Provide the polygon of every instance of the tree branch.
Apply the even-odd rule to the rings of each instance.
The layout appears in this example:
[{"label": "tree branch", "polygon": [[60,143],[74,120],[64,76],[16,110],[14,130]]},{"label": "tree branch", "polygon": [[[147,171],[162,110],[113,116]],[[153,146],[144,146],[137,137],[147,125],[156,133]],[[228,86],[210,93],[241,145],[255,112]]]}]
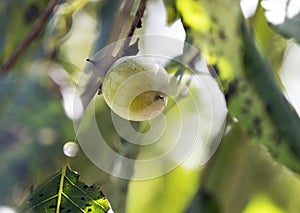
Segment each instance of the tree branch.
[{"label": "tree branch", "polygon": [[147,0],[141,0],[138,8],[134,18],[131,26],[129,30],[125,40],[117,55],[117,58],[122,56],[124,53],[124,51],[128,46],[129,48],[130,40],[129,38],[133,36],[134,32],[138,25],[140,21],[143,16],[144,12],[146,8]]},{"label": "tree branch", "polygon": [[16,50],[3,64],[0,69],[0,76],[4,76],[7,75],[11,67],[16,63],[19,58],[40,34],[53,11],[59,0],[51,0],[48,4],[45,10],[40,16],[37,22],[29,33],[24,41],[18,46]]}]

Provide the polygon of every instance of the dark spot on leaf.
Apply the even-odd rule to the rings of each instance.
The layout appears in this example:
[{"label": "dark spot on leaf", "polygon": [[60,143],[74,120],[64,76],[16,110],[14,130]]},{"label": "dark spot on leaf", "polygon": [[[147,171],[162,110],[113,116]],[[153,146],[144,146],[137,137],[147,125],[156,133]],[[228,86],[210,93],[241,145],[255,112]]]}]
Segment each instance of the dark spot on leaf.
[{"label": "dark spot on leaf", "polygon": [[87,203],[85,205],[86,207],[93,206],[91,204]]},{"label": "dark spot on leaf", "polygon": [[259,117],[255,117],[252,122],[253,122],[254,127],[256,135],[259,136],[261,136],[263,131],[262,130],[261,123],[261,119]]},{"label": "dark spot on leaf", "polygon": [[88,212],[92,212],[92,209],[90,208],[86,211]]},{"label": "dark spot on leaf", "polygon": [[269,114],[271,110],[271,105],[270,104],[266,104],[266,110]]},{"label": "dark spot on leaf", "polygon": [[212,16],[211,19],[213,23],[217,23],[217,18],[214,16]]},{"label": "dark spot on leaf", "polygon": [[261,136],[262,134],[262,129],[260,128],[256,128],[256,132],[257,136]]},{"label": "dark spot on leaf", "polygon": [[94,186],[92,185],[91,184],[90,189],[94,189]]},{"label": "dark spot on leaf", "polygon": [[256,126],[260,126],[261,122],[261,119],[259,117],[255,117],[253,120],[253,124]]},{"label": "dark spot on leaf", "polygon": [[82,199],[84,202],[85,198],[86,197],[81,197],[81,201]]},{"label": "dark spot on leaf", "polygon": [[253,101],[252,103],[252,99],[248,98],[245,100],[246,105],[248,106],[252,105]]},{"label": "dark spot on leaf", "polygon": [[238,83],[237,79],[235,79],[231,82],[230,83],[228,89],[228,90],[225,95],[225,97],[228,103],[229,99],[230,101],[231,96],[235,94],[237,90],[237,87]]},{"label": "dark spot on leaf", "polygon": [[38,197],[43,197],[45,195],[42,193],[38,195],[40,196]]},{"label": "dark spot on leaf", "polygon": [[220,30],[219,33],[219,38],[223,40],[227,39],[226,38],[226,35],[224,31],[225,30]]},{"label": "dark spot on leaf", "polygon": [[243,115],[244,114],[248,114],[250,111],[250,110],[248,106],[244,106],[246,107],[243,107],[241,111]]},{"label": "dark spot on leaf", "polygon": [[32,4],[26,11],[24,15],[24,16],[26,23],[29,23],[37,19],[40,13],[40,10],[38,6],[34,4]]},{"label": "dark spot on leaf", "polygon": [[209,42],[211,45],[215,45],[216,44],[215,39],[211,37],[209,40]]},{"label": "dark spot on leaf", "polygon": [[60,206],[60,210],[64,210],[65,208],[62,206]]},{"label": "dark spot on leaf", "polygon": [[86,189],[89,187],[86,185],[84,185],[83,188]]},{"label": "dark spot on leaf", "polygon": [[105,197],[104,193],[100,190],[100,192],[99,192],[102,197]]},{"label": "dark spot on leaf", "polygon": [[48,207],[51,209],[55,209],[56,207],[56,205],[53,205],[53,204]]},{"label": "dark spot on leaf", "polygon": [[71,212],[71,209],[68,209],[67,211],[68,213]]}]

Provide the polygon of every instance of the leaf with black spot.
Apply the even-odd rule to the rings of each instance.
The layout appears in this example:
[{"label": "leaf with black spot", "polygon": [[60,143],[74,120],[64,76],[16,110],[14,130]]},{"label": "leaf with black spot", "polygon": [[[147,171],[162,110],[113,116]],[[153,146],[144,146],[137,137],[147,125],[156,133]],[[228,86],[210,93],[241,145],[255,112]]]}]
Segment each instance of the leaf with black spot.
[{"label": "leaf with black spot", "polygon": [[70,213],[73,212],[75,213],[80,212],[106,213],[110,209],[110,205],[108,201],[103,194],[96,185],[88,186],[84,183],[79,180],[79,174],[71,169],[67,166],[64,166],[61,171],[48,178],[43,185],[33,192],[30,198],[22,209],[22,212],[66,212]]},{"label": "leaf with black spot", "polygon": [[233,2],[229,0],[218,1],[202,0],[177,0],[175,6],[177,14],[180,14],[182,22],[186,30],[186,34],[189,42],[194,46],[200,49],[202,54],[207,60],[208,64],[217,69],[220,82],[226,97],[228,111],[230,116],[239,122],[244,133],[256,143],[261,144],[268,148],[271,155],[279,162],[296,172],[300,173],[300,121],[299,117],[286,99],[275,77],[272,68],[262,56],[255,45],[253,36],[245,20],[242,15],[238,1]]}]

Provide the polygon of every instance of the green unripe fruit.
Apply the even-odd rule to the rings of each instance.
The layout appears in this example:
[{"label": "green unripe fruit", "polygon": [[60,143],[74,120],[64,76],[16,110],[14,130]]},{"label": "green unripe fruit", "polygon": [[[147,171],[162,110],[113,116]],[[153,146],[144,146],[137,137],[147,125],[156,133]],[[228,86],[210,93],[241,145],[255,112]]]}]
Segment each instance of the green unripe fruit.
[{"label": "green unripe fruit", "polygon": [[169,78],[168,74],[164,68],[147,57],[141,56],[126,56],[116,61],[108,71],[102,83],[102,91],[105,101],[116,114],[125,119],[135,121],[142,121],[150,119],[156,116],[163,111],[167,103],[167,92],[169,84]]}]

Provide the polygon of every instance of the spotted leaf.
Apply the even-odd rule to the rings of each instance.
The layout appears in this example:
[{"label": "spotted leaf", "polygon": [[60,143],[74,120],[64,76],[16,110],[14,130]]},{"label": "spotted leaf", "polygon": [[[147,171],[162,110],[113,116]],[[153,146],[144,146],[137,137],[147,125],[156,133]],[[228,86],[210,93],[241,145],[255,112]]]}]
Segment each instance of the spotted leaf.
[{"label": "spotted leaf", "polygon": [[295,112],[284,96],[274,76],[274,73],[263,57],[259,54],[253,41],[253,37],[248,29],[247,23],[240,10],[239,1],[219,0],[214,1],[206,0],[202,1],[198,0],[176,0],[176,6],[177,10],[185,27],[188,38],[192,42],[194,46],[198,47],[206,58],[208,62],[217,72],[226,97],[228,110],[231,117],[237,119],[244,133],[256,143],[265,145],[273,156],[276,159],[298,173],[300,172],[300,148],[299,144],[300,138],[300,122],[299,117]]},{"label": "spotted leaf", "polygon": [[78,180],[79,178],[79,174],[68,167],[64,166],[61,171],[46,180],[44,184],[41,187],[34,191],[30,199],[28,200],[24,209],[22,212],[58,212],[62,213],[81,212],[86,213],[90,212],[95,213],[106,213],[111,208],[108,201],[100,190],[98,186],[95,185],[89,186]]}]

